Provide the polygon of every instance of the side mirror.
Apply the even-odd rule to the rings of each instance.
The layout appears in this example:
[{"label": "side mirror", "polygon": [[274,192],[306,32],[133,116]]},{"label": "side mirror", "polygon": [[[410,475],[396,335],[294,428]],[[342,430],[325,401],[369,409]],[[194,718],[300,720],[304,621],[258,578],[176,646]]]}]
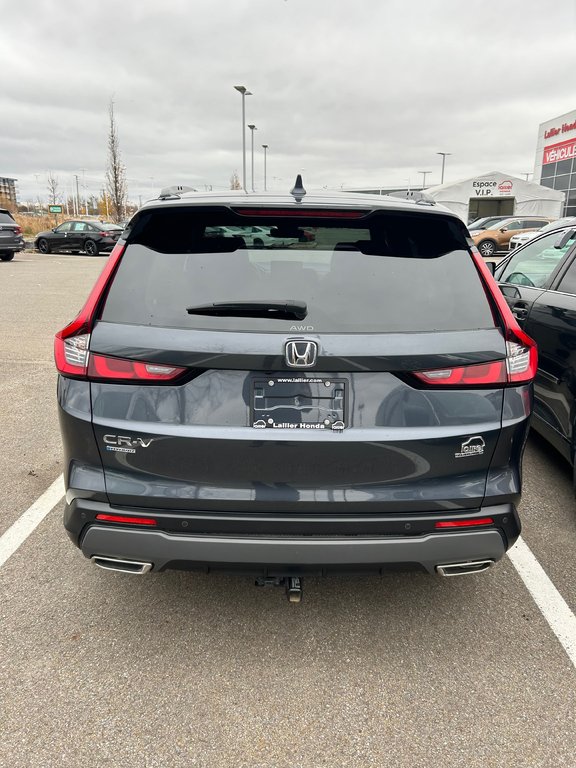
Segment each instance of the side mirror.
[{"label": "side mirror", "polygon": [[492,261],[487,261],[485,263],[492,276],[494,276],[496,268],[496,262]]},{"label": "side mirror", "polygon": [[554,245],[554,249],[562,249],[566,246],[570,239],[574,237],[576,230],[570,229],[563,233],[559,239],[558,239]]},{"label": "side mirror", "polygon": [[508,231],[508,227],[504,227],[499,230],[501,231],[499,232],[504,233]]}]

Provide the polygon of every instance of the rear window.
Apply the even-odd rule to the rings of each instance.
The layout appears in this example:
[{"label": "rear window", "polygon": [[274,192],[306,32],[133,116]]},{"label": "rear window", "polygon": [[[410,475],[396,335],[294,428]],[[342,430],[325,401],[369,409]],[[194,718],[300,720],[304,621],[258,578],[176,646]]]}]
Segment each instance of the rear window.
[{"label": "rear window", "polygon": [[[331,333],[460,330],[494,327],[494,320],[483,288],[467,247],[465,226],[452,218],[432,215],[373,213],[350,218],[323,210],[321,218],[274,215],[238,215],[228,209],[203,209],[171,208],[145,214],[136,222],[108,295],[101,319],[107,322],[194,329],[286,332],[298,330]],[[297,319],[273,315],[197,314],[199,306],[235,302],[269,303],[290,302],[305,303],[305,315]]]},{"label": "rear window", "polygon": [[4,211],[0,211],[0,224],[13,224],[16,222],[13,218],[9,213]]}]

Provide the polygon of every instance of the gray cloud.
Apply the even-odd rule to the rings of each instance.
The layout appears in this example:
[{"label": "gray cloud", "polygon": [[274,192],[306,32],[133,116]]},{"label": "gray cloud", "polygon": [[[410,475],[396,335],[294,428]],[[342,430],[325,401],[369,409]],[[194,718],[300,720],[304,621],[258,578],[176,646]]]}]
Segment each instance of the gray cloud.
[{"label": "gray cloud", "polygon": [[1,0],[0,175],[17,176],[22,199],[45,195],[45,174],[49,168],[68,186],[74,173],[83,173],[90,192],[103,186],[106,160],[107,105],[114,96],[121,148],[133,200],[168,182],[226,187],[233,170],[241,171],[240,96],[232,87],[242,83],[255,93],[246,99],[247,121],[256,123],[257,183],[261,187],[263,142],[269,144],[268,169],[270,185],[288,187],[302,168],[308,187],[419,182],[421,169],[433,171],[427,182],[439,182],[440,150],[451,152],[446,177],[457,178],[496,169],[518,174],[532,169],[538,123],[576,107],[573,84],[576,44],[576,6],[573,0],[553,0],[549,4],[491,0],[473,6],[460,0],[355,0],[167,0],[163,5],[147,0],[87,4],[66,0],[16,4]]}]

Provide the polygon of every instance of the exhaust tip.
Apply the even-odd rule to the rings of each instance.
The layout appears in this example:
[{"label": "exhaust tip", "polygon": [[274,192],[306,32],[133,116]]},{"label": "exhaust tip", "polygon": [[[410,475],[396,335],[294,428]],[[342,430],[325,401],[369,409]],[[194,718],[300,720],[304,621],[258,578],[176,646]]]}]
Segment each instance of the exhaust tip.
[{"label": "exhaust tip", "polygon": [[95,555],[90,558],[91,562],[100,568],[105,570],[142,575],[149,572],[152,568],[154,564],[147,562],[135,561]]},{"label": "exhaust tip", "polygon": [[460,563],[454,563],[436,566],[436,571],[441,575],[445,577],[464,575],[468,575],[478,573],[485,571],[494,565],[495,561],[491,559],[486,560],[472,561]]}]

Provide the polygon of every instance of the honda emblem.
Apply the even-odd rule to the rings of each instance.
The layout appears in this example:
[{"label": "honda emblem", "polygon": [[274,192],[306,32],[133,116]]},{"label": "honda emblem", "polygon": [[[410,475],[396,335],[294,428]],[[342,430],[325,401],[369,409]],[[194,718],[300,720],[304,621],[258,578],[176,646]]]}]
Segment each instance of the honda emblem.
[{"label": "honda emblem", "polygon": [[292,340],[285,343],[285,357],[287,365],[294,368],[308,368],[312,367],[316,364],[318,348],[317,342],[304,340]]}]

